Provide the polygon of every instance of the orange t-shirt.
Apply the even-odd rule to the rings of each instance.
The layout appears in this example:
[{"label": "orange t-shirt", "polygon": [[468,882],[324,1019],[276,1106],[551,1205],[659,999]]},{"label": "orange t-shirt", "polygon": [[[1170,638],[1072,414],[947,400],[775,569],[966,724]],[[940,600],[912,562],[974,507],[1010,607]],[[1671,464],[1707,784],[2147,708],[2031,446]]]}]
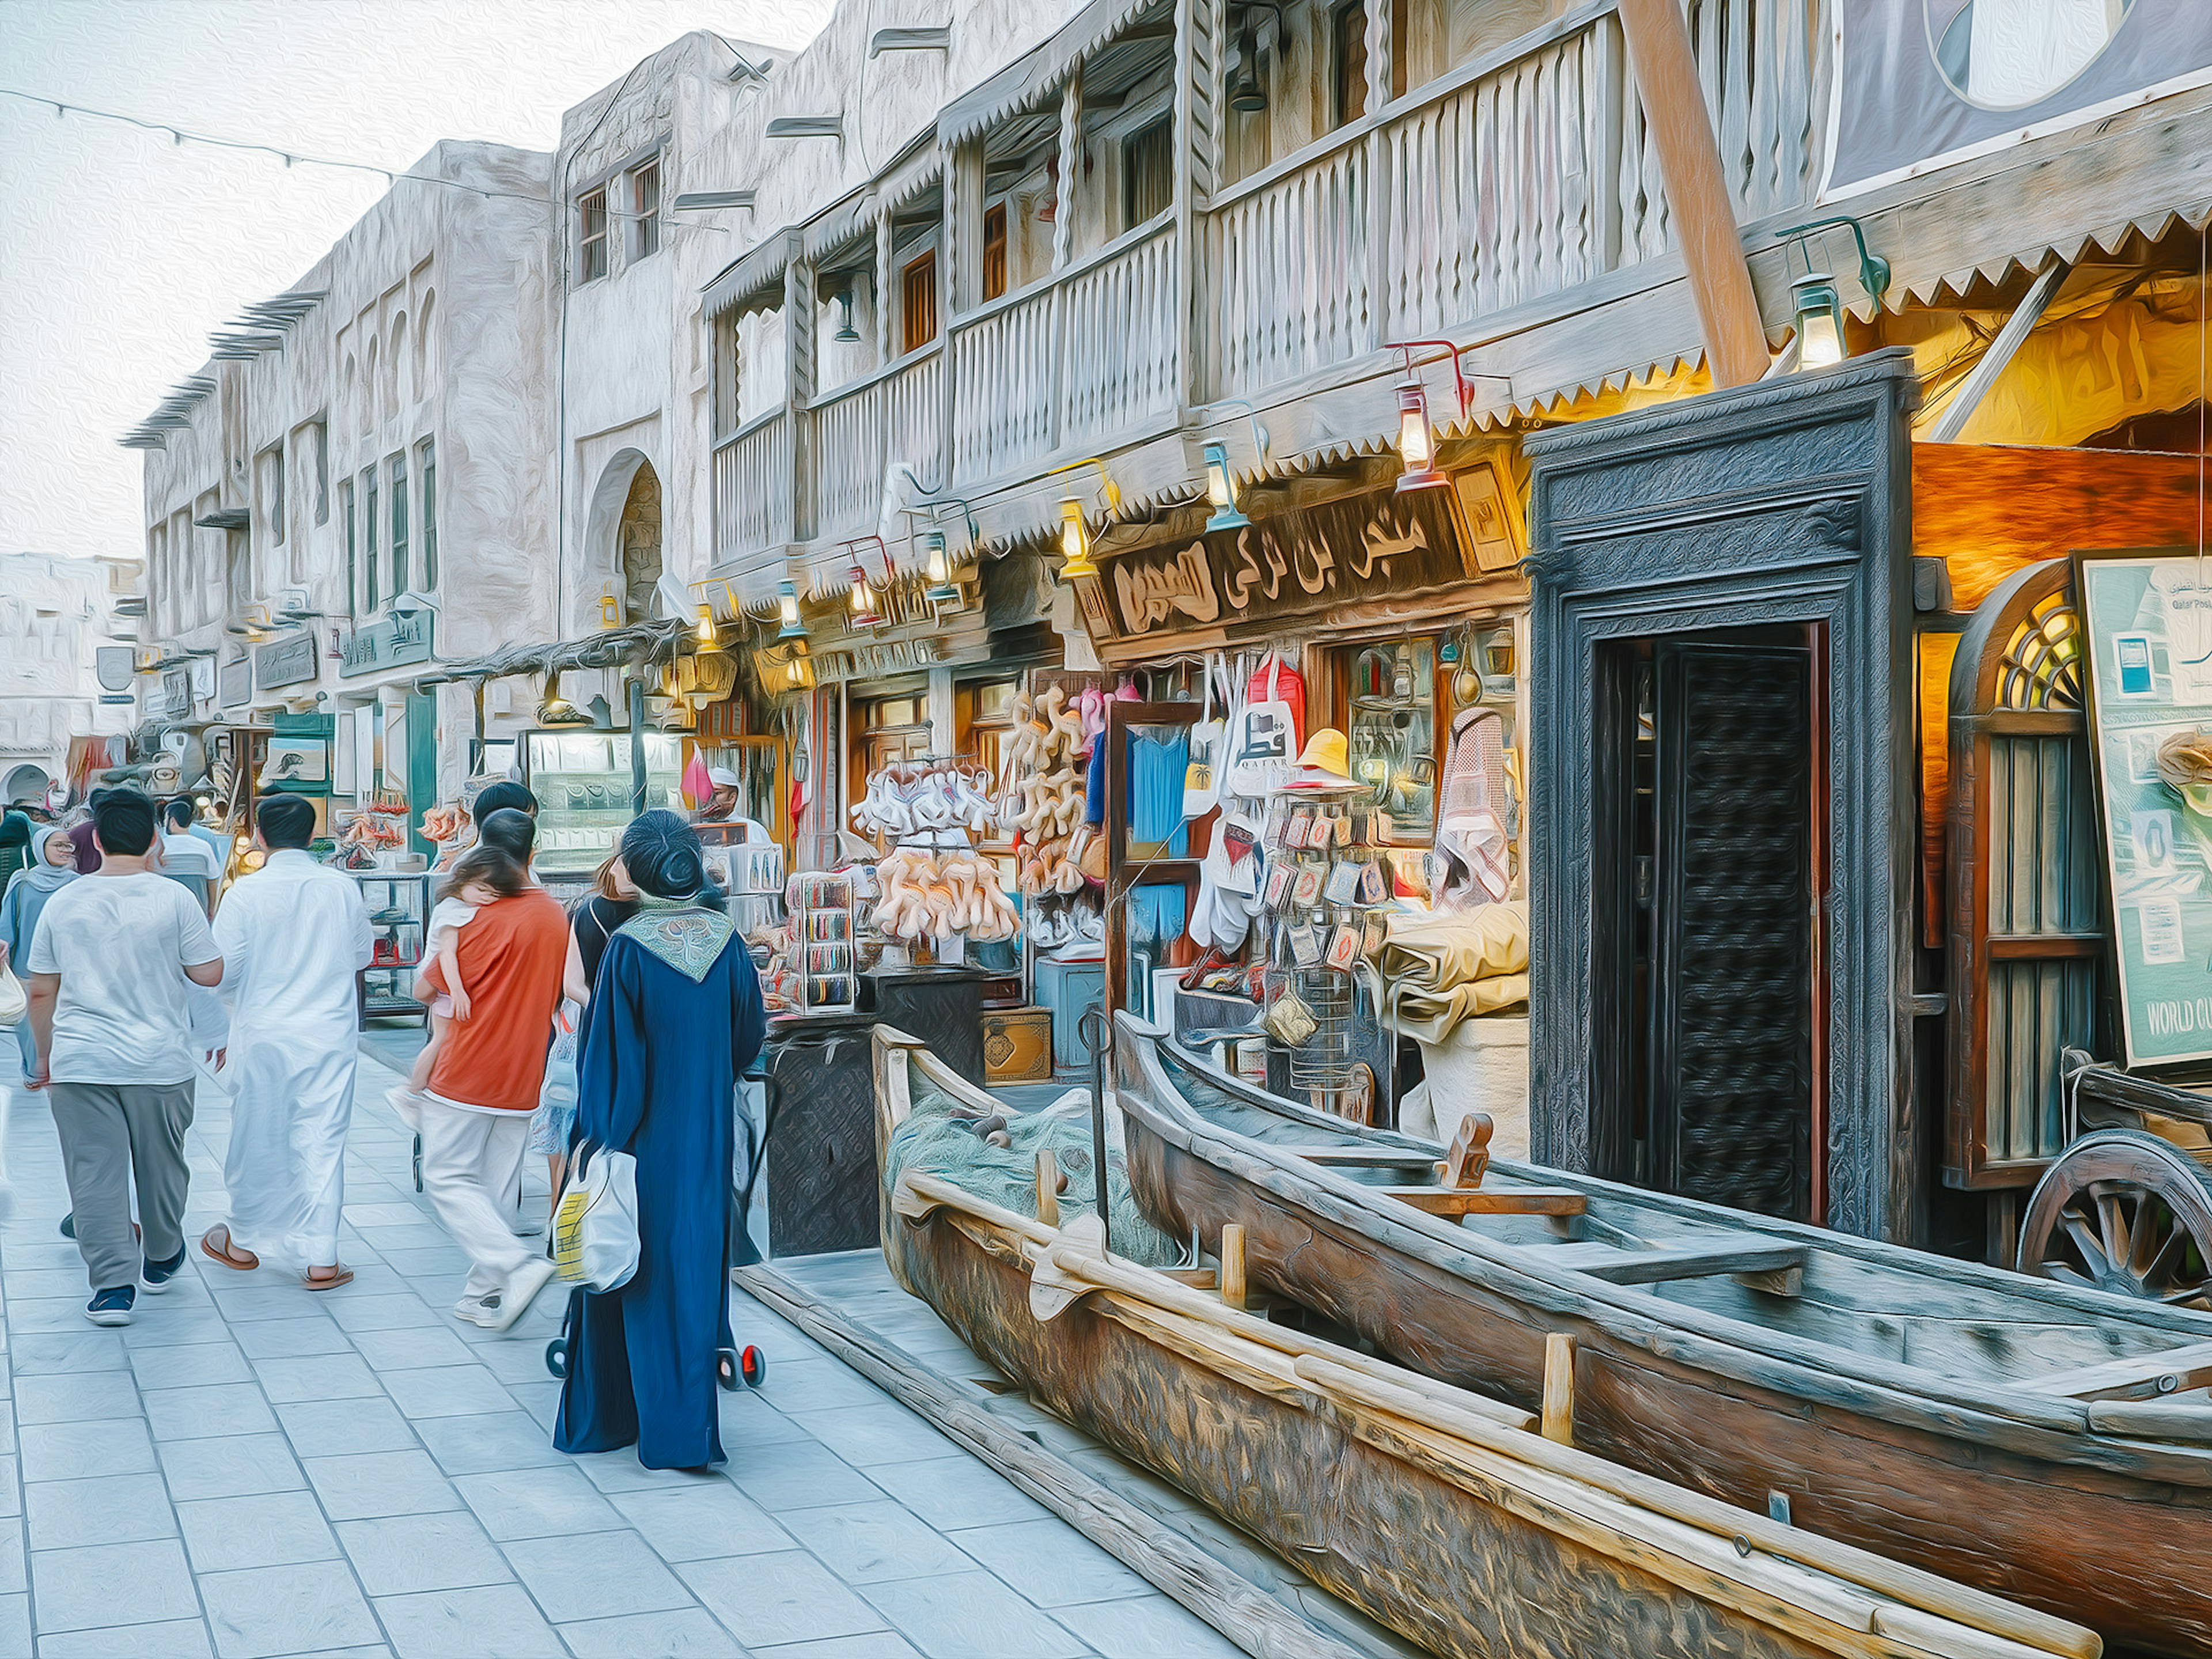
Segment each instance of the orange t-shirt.
[{"label": "orange t-shirt", "polygon": [[469,1019],[452,1021],[428,1082],[428,1091],[455,1104],[500,1110],[532,1111],[538,1102],[552,1022],[559,1006],[568,941],[568,921],[560,905],[540,889],[481,907],[455,936],[458,966],[471,1002]]}]

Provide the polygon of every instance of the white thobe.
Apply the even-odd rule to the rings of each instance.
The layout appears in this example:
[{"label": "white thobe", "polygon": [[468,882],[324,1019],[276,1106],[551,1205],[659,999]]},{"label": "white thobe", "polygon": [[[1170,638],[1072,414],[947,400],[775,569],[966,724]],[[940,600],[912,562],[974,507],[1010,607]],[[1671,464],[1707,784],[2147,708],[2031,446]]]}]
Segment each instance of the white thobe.
[{"label": "white thobe", "polygon": [[271,1265],[295,1268],[336,1264],[343,1197],[343,1158],[352,1107],[358,1055],[356,975],[373,957],[373,932],[356,881],[296,849],[271,852],[262,869],[234,882],[218,908],[213,927],[224,962],[223,988],[233,999],[227,1078],[234,1096],[225,1173],[231,1237]]}]

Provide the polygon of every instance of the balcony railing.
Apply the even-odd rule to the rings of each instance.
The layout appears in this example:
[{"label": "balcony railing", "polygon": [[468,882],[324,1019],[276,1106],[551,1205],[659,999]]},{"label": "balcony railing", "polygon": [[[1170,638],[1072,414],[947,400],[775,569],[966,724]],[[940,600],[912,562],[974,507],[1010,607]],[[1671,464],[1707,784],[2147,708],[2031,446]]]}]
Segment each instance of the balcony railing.
[{"label": "balcony railing", "polygon": [[[1174,220],[1163,214],[1047,279],[950,320],[942,344],[823,398],[799,416],[810,422],[806,479],[793,479],[792,426],[781,417],[754,422],[716,448],[718,554],[725,560],[794,538],[818,541],[865,534],[875,526],[887,463],[908,459],[925,479],[970,495],[1156,428],[1176,410],[1182,353],[1194,353],[1197,397],[1265,398],[1309,378],[1361,362],[1389,339],[1468,336],[1490,318],[1516,312],[1512,327],[1537,325],[1583,284],[1668,252],[1677,240],[1617,15],[1587,5],[1487,58],[1468,64],[1217,192],[1194,224],[1197,292],[1186,295]],[[1817,99],[1832,0],[1686,0],[1692,38],[1726,177],[1744,222],[1785,213],[1809,200],[1816,170]]]},{"label": "balcony railing", "polygon": [[792,422],[787,410],[778,409],[757,417],[714,446],[714,457],[717,565],[742,561],[793,539],[793,489]]},{"label": "balcony railing", "polygon": [[991,303],[953,324],[948,341],[954,381],[952,404],[952,476],[963,486],[996,481],[1070,447],[1097,447],[1174,410],[1177,342],[1173,228],[1164,220],[1136,228],[1051,280]]}]

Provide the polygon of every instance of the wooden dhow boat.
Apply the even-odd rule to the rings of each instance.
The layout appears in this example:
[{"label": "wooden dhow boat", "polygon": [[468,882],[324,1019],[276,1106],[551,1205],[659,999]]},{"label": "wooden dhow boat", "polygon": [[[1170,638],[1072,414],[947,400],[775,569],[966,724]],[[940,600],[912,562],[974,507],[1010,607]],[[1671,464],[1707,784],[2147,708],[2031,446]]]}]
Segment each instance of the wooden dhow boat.
[{"label": "wooden dhow boat", "polygon": [[1421,1374],[1533,1407],[1544,1390],[1547,1338],[1571,1341],[1575,1443],[1637,1470],[2089,1625],[2109,1639],[2172,1655],[2212,1653],[2212,1315],[2136,1302],[1533,1165],[1482,1162],[1479,1128],[1451,1147],[1365,1128],[1253,1088],[1124,1014],[1115,1034],[1116,1090],[1133,1191],[1148,1216],[1174,1236],[1217,1240],[1225,1225],[1241,1228],[1253,1282],[1339,1322]]},{"label": "wooden dhow boat", "polygon": [[[910,1168],[888,1178],[881,1237],[890,1271],[1041,1405],[1146,1467],[1270,1546],[1316,1581],[1431,1653],[1483,1659],[1613,1654],[1650,1659],[1844,1655],[2006,1659],[2060,1654],[2094,1659],[2102,1644],[2090,1631],[1632,1471],[1534,1432],[1529,1414],[1271,1324],[1167,1274],[1103,1253],[1095,1215],[1054,1226],[976,1196],[953,1179]],[[878,1026],[875,1053],[879,1169],[894,1170],[893,1133],[913,1110],[1003,1111],[909,1040]]]}]

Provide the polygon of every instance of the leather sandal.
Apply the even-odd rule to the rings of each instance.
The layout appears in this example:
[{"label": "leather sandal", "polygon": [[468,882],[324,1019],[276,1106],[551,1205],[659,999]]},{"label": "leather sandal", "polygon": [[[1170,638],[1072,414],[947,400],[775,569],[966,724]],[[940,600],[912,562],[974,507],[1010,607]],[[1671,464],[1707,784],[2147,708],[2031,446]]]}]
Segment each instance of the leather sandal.
[{"label": "leather sandal", "polygon": [[207,1231],[200,1242],[200,1248],[210,1258],[234,1269],[244,1271],[258,1268],[259,1262],[258,1256],[235,1244],[224,1224],[219,1223]]},{"label": "leather sandal", "polygon": [[326,1274],[311,1267],[303,1276],[303,1285],[311,1291],[328,1291],[351,1282],[355,1276],[352,1270],[341,1265],[333,1266]]}]

